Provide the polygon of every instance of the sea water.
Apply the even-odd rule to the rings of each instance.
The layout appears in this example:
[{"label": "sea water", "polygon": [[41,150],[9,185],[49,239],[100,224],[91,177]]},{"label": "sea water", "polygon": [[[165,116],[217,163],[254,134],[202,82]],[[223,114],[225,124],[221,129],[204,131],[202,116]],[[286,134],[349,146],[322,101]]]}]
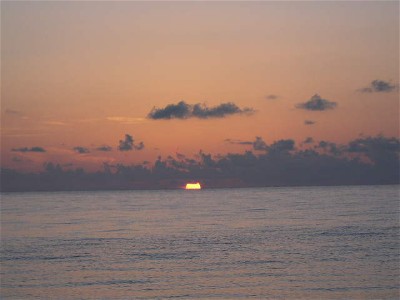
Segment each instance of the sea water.
[{"label": "sea water", "polygon": [[139,191],[18,193],[1,194],[1,299],[165,299],[172,298],[195,299],[213,298],[228,299],[242,298],[269,299],[333,299],[337,298],[366,299],[396,299],[400,297],[399,212],[399,186],[354,186],[350,187],[314,187],[223,189],[193,191],[177,190]]}]

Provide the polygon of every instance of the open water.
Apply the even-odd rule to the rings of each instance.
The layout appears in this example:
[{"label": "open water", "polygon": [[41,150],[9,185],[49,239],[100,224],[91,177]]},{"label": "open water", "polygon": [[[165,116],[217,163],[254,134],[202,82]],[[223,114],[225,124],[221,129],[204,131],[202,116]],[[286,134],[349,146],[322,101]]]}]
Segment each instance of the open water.
[{"label": "open water", "polygon": [[396,299],[400,298],[399,186],[355,186],[351,187],[310,187],[227,189],[192,191],[137,191],[18,193],[1,194],[1,299],[166,299],[171,298],[194,299],[344,299]]}]

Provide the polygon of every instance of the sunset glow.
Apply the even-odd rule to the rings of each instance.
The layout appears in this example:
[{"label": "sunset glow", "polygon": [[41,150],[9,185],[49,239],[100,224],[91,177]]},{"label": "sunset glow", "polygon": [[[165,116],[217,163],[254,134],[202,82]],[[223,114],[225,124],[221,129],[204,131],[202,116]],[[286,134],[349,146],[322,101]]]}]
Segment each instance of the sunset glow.
[{"label": "sunset glow", "polygon": [[186,190],[200,190],[201,188],[201,186],[199,182],[195,183],[187,183],[185,187]]},{"label": "sunset glow", "polygon": [[[399,137],[399,1],[67,1],[2,1],[1,142],[2,188],[7,190],[118,189],[184,188],[194,178],[209,187],[241,187],[246,186],[360,183],[361,173],[363,182],[398,182],[397,164]],[[365,156],[377,167],[367,176],[363,170],[371,170],[369,165],[359,165]],[[319,170],[328,168],[330,175],[318,176]]]}]

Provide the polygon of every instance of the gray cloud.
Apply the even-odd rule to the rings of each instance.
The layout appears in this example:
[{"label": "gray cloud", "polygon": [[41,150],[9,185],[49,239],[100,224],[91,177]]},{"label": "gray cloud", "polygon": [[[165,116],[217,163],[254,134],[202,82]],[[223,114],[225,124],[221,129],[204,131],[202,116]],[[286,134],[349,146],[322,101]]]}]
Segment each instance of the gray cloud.
[{"label": "gray cloud", "polygon": [[265,151],[256,154],[251,151],[216,156],[200,151],[194,160],[181,155],[176,159],[170,155],[165,159],[159,158],[151,164],[144,164],[126,165],[120,164],[110,165],[106,163],[102,166],[104,170],[91,173],[79,168],[67,168],[57,163],[45,162],[43,171],[36,173],[23,173],[10,169],[1,169],[1,191],[65,190],[102,189],[130,189],[179,188],[186,182],[194,179],[204,183],[204,187],[243,187],[260,186],[325,185],[398,184],[400,179],[399,168],[400,140],[396,138],[390,138],[382,136],[360,137],[344,145],[337,144],[327,141],[318,142],[315,149],[296,149],[293,139],[278,140],[268,147],[260,136],[255,139]]},{"label": "gray cloud", "polygon": [[262,138],[262,137],[257,136],[255,141],[253,143],[253,149],[257,151],[266,151],[268,150],[268,146]]},{"label": "gray cloud", "polygon": [[304,125],[312,125],[316,123],[315,121],[309,120],[305,120],[304,123]]},{"label": "gray cloud", "polygon": [[339,146],[336,144],[332,142],[326,141],[320,141],[315,147],[315,149],[321,149],[325,152],[335,155],[340,155],[344,153],[343,149],[342,148],[344,147]]},{"label": "gray cloud", "polygon": [[276,141],[270,145],[266,144],[262,137],[257,136],[254,142],[253,143],[253,149],[256,151],[265,151],[271,154],[285,153],[294,149],[295,142],[291,139],[284,139]]},{"label": "gray cloud", "polygon": [[245,141],[234,139],[225,139],[224,141],[231,144],[246,145],[253,145],[253,142],[251,141]]},{"label": "gray cloud", "polygon": [[268,100],[274,100],[280,98],[278,96],[274,94],[269,94],[271,95],[267,95],[266,98]]},{"label": "gray cloud", "polygon": [[120,140],[119,143],[118,150],[121,151],[141,150],[144,148],[144,143],[142,142],[137,143],[139,144],[135,144],[134,140],[132,136],[128,134],[125,134],[125,136],[124,140]]},{"label": "gray cloud", "polygon": [[391,92],[395,90],[396,89],[396,85],[394,85],[389,82],[381,80],[373,80],[368,87],[365,87],[361,89],[359,89],[359,91],[364,93],[383,92]]},{"label": "gray cloud", "polygon": [[103,146],[97,147],[96,150],[99,151],[107,152],[112,151],[112,147],[108,146],[109,145],[105,145]]},{"label": "gray cloud", "polygon": [[337,105],[337,103],[336,102],[332,102],[326,99],[321,98],[318,94],[315,94],[307,101],[303,103],[296,104],[296,108],[308,110],[313,111],[322,111],[330,109],[334,109]]},{"label": "gray cloud", "polygon": [[78,146],[74,147],[73,149],[76,153],[83,154],[90,153],[89,149],[84,147]]},{"label": "gray cloud", "polygon": [[[379,135],[380,136],[372,137],[358,138],[348,143],[346,150],[351,153],[357,153],[366,155],[370,160],[376,163],[383,165],[389,164],[393,161],[399,158],[400,148],[400,143],[399,139],[393,138],[389,138]],[[397,164],[397,169],[399,166]]]},{"label": "gray cloud", "polygon": [[28,147],[18,148],[13,148],[12,151],[15,152],[45,152],[47,151],[44,148],[40,147],[35,146],[37,147],[33,147],[29,148]]},{"label": "gray cloud", "polygon": [[198,118],[202,119],[215,118],[221,118],[225,117],[229,115],[240,114],[244,114],[249,115],[255,113],[254,109],[250,108],[245,108],[241,109],[235,104],[231,102],[221,104],[210,108],[203,104],[198,103],[193,105],[187,103],[181,100],[178,104],[170,104],[163,108],[153,108],[150,112],[147,117],[154,120],[161,119],[179,119]]},{"label": "gray cloud", "polygon": [[294,140],[290,139],[282,139],[284,140],[279,140],[270,145],[268,150],[270,154],[271,153],[279,153],[286,152],[294,150],[295,142]]},{"label": "gray cloud", "polygon": [[310,144],[314,142],[314,139],[312,137],[308,137],[301,143],[306,144]]}]

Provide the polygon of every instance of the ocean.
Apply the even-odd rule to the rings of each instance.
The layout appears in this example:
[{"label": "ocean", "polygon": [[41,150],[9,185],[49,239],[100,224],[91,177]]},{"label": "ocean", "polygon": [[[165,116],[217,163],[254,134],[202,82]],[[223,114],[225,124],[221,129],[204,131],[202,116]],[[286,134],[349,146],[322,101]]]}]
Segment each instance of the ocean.
[{"label": "ocean", "polygon": [[342,186],[338,187],[281,187],[230,189],[132,191],[1,193],[1,299],[248,299],[400,299],[400,234],[399,186]]}]

